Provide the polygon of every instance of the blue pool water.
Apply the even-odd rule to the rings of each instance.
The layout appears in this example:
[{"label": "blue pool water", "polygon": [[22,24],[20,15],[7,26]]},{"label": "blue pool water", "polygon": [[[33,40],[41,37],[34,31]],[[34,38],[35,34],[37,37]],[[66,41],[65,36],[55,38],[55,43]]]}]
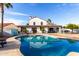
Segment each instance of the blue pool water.
[{"label": "blue pool water", "polygon": [[24,36],[20,37],[21,45],[20,44],[20,49],[21,53],[25,56],[64,56],[68,54],[68,53],[72,51],[77,52],[79,52],[79,41],[75,41],[68,39],[62,38],[64,39],[59,38],[55,38],[46,36],[36,35],[38,36]]}]

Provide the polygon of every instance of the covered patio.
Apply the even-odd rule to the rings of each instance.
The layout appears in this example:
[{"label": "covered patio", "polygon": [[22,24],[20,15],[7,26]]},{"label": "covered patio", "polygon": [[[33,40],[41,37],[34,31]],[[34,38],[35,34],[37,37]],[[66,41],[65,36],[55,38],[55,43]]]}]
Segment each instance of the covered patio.
[{"label": "covered patio", "polygon": [[21,33],[22,32],[24,28],[28,28],[26,29],[31,32],[32,30],[33,33],[37,33],[41,32],[40,27],[43,27],[46,33],[61,33],[62,26],[58,25],[45,25],[39,26],[41,25],[28,25],[24,26],[17,26],[21,29]]}]

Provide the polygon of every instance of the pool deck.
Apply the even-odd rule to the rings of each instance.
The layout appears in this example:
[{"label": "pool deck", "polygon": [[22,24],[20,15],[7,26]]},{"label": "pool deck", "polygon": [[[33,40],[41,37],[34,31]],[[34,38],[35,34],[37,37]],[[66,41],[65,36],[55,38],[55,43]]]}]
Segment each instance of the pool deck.
[{"label": "pool deck", "polygon": [[[14,38],[16,37],[10,37],[12,38],[8,38],[7,41],[8,42],[6,46],[4,48],[0,48],[0,56],[22,56],[22,55],[19,50],[20,41],[19,43],[19,41]],[[74,40],[79,40],[79,34],[66,34],[54,33],[50,33],[52,34],[46,33],[48,34],[40,34],[43,35],[47,35],[56,37],[61,38],[72,38]],[[75,52],[71,52],[66,56],[79,56],[79,53]]]},{"label": "pool deck", "polygon": [[79,40],[79,34],[67,34],[55,33],[51,33],[47,35],[58,37],[56,38],[69,38],[75,40]]},{"label": "pool deck", "polygon": [[7,39],[7,43],[4,48],[0,48],[0,56],[22,56],[22,55],[19,50],[20,41],[19,43],[19,41],[14,38],[16,37],[12,37]]},{"label": "pool deck", "polygon": [[66,56],[79,56],[79,53],[75,52],[71,52]]}]

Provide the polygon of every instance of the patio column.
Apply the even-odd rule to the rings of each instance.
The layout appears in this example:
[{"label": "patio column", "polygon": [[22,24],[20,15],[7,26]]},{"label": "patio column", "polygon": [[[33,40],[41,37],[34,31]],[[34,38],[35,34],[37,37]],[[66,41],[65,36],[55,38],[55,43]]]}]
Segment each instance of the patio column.
[{"label": "patio column", "polygon": [[45,33],[48,33],[48,27],[45,27]]},{"label": "patio column", "polygon": [[60,26],[59,29],[59,33],[62,33],[62,30],[61,32],[62,28]]}]

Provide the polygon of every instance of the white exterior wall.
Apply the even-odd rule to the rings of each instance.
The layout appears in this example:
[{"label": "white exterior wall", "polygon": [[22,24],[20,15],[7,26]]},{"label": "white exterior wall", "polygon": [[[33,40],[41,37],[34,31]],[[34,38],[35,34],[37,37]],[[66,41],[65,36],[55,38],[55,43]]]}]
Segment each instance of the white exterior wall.
[{"label": "white exterior wall", "polygon": [[41,32],[40,27],[37,27],[37,33],[42,33],[42,30]]},{"label": "white exterior wall", "polygon": [[45,28],[46,34],[48,32],[48,28],[46,26]]},{"label": "white exterior wall", "polygon": [[35,25],[41,25],[41,22],[43,22],[43,25],[47,25],[48,23],[45,21],[39,18],[34,18],[29,21],[29,25],[33,25],[34,21],[35,23]]},{"label": "white exterior wall", "polygon": [[30,27],[26,29],[30,32],[28,33],[32,33],[32,28]]},{"label": "white exterior wall", "polygon": [[61,32],[62,28],[60,26],[59,29],[59,33],[62,33],[62,30]]},{"label": "white exterior wall", "polygon": [[6,32],[6,33],[11,35],[12,34],[11,29],[5,29],[2,31]]}]

